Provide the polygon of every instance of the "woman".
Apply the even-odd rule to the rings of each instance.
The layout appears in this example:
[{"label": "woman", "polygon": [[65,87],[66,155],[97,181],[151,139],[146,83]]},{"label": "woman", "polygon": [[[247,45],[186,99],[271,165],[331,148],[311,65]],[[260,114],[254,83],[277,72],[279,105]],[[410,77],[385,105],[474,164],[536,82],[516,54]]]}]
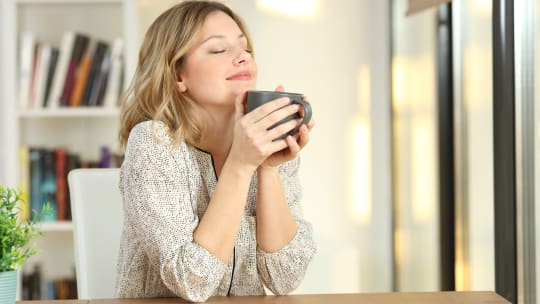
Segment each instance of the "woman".
[{"label": "woman", "polygon": [[140,51],[137,69],[122,114],[120,141],[125,150],[125,158],[122,165],[120,186],[123,198],[125,219],[118,264],[117,293],[118,297],[152,297],[179,296],[190,301],[204,301],[213,295],[263,295],[265,286],[276,294],[287,294],[298,286],[316,250],[309,223],[303,220],[300,206],[301,188],[298,180],[299,152],[308,142],[312,122],[301,127],[298,135],[281,140],[274,139],[294,128],[298,122],[294,121],[266,130],[275,123],[299,110],[297,105],[288,105],[288,99],[278,99],[245,114],[245,91],[256,87],[257,67],[253,59],[251,41],[241,19],[224,4],[206,1],[185,1],[167,10],[155,20],[147,32]]}]

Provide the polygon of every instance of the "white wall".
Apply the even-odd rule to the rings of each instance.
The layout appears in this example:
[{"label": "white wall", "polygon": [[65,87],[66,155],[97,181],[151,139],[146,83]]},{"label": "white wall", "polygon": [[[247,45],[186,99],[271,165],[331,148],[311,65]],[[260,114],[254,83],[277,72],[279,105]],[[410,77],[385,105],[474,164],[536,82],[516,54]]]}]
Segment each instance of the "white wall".
[{"label": "white wall", "polygon": [[[387,1],[353,0],[315,0],[318,6],[313,16],[297,17],[260,10],[255,1],[227,0],[246,21],[254,41],[256,59],[259,66],[259,89],[272,90],[279,84],[285,85],[285,90],[304,93],[312,103],[316,125],[312,133],[310,144],[303,150],[301,173],[304,190],[303,204],[305,217],[312,222],[319,251],[297,293],[327,293],[373,291],[390,291],[392,284],[392,238],[391,234],[390,137],[389,14]],[[368,133],[361,133],[355,150],[352,129],[356,126]]]}]

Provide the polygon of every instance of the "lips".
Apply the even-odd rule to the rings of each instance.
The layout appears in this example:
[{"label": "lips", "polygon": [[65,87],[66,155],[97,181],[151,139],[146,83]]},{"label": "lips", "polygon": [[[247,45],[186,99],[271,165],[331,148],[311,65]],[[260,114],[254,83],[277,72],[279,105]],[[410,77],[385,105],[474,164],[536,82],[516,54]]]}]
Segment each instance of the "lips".
[{"label": "lips", "polygon": [[250,73],[247,71],[242,71],[226,78],[228,80],[251,80],[252,78],[251,73]]}]

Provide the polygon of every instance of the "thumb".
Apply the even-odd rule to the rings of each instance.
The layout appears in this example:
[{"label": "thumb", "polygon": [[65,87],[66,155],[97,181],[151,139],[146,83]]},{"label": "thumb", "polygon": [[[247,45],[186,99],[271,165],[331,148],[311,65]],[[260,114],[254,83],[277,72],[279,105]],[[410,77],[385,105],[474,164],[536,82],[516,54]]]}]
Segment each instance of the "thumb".
[{"label": "thumb", "polygon": [[280,92],[284,92],[284,87],[282,85],[278,85],[275,90],[276,91]]},{"label": "thumb", "polygon": [[236,121],[240,119],[245,113],[245,101],[247,92],[245,91],[244,91],[236,97],[235,106],[235,119]]}]

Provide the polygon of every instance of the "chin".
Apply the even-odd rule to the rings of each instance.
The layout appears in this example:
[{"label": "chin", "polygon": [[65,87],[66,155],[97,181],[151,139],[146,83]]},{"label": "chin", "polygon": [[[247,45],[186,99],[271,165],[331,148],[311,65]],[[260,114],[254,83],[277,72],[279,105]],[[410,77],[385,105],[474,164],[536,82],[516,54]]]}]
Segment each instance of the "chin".
[{"label": "chin", "polygon": [[237,87],[232,90],[233,94],[236,96],[240,94],[245,91],[252,90],[254,90],[256,87],[257,86],[253,83],[249,83],[251,84],[247,84],[240,86]]}]

